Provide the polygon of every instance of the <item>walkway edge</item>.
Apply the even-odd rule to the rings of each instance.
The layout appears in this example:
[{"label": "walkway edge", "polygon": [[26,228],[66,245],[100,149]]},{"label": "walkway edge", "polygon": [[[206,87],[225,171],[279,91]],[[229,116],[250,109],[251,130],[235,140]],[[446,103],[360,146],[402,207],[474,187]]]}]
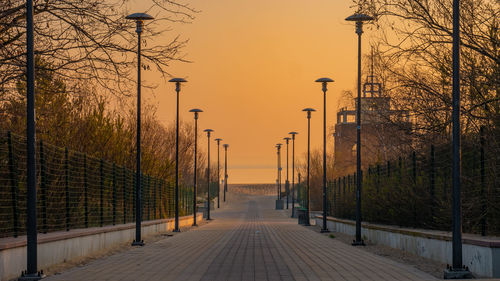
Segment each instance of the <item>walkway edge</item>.
[{"label": "walkway edge", "polygon": [[[405,251],[419,256],[447,264],[451,264],[451,234],[439,231],[399,228],[392,226],[379,225],[367,223],[363,223],[362,228],[362,234],[365,239],[374,243]],[[464,265],[469,267],[471,271],[480,276],[487,277],[500,277],[500,241],[496,239],[465,237],[463,239],[463,253]],[[354,235],[355,227],[355,221],[340,219],[332,217],[327,217],[327,223],[330,230],[347,234]],[[321,222],[322,216],[315,216],[316,224]]]},{"label": "walkway edge", "polygon": [[[73,259],[90,255],[94,253],[134,239],[135,231],[135,223],[128,224],[84,229],[77,229],[69,231],[61,231],[44,234],[38,234],[38,267],[41,269]],[[22,271],[25,270],[26,260],[26,236],[22,236],[17,238],[4,238],[0,239],[0,280],[8,280],[19,276]],[[145,237],[159,233],[173,230],[174,224],[173,218],[142,222],[142,232]],[[193,222],[193,215],[180,217],[179,225],[182,227],[191,226]],[[197,213],[197,221],[202,221],[202,213]]]}]

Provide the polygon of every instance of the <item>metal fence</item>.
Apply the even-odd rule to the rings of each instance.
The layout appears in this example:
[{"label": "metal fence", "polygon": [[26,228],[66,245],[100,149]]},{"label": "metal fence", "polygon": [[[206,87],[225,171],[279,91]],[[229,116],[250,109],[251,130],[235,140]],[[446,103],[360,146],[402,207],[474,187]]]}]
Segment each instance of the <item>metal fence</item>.
[{"label": "metal fence", "polygon": [[[44,233],[54,231],[129,223],[135,221],[135,185],[136,177],[134,171],[107,161],[64,148],[58,147],[38,141],[37,146],[37,201],[38,231]],[[0,132],[0,237],[16,236],[26,234],[26,138],[7,132]],[[174,217],[174,184],[165,180],[147,175],[142,175],[142,220],[151,220]],[[179,187],[179,211],[180,215],[192,214],[192,187]]]},{"label": "metal fence", "polygon": [[[452,221],[452,184],[451,180],[452,166],[452,157],[449,145],[429,145],[429,147],[394,160],[371,166],[363,171],[362,204],[362,219],[369,222],[418,228],[433,229],[450,231]],[[500,235],[500,183],[499,179],[500,165],[500,157],[496,140],[487,141],[483,133],[475,139],[464,141],[462,149],[462,177],[461,181],[463,232],[485,235]],[[339,177],[329,183],[327,193],[328,204],[327,209],[328,215],[340,218],[355,219],[356,189],[356,173]]]}]

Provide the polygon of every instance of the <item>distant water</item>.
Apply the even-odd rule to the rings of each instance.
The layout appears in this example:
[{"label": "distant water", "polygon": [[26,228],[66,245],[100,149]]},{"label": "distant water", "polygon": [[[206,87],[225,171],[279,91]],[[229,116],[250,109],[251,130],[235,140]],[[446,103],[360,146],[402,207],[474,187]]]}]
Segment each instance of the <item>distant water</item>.
[{"label": "distant water", "polygon": [[[277,169],[267,168],[262,169],[256,168],[248,169],[241,168],[237,169],[228,169],[228,177],[229,175],[228,184],[250,184],[275,183],[277,176]],[[286,169],[283,169],[282,174],[282,181],[284,182],[286,178]],[[223,172],[220,174],[223,175]]]}]

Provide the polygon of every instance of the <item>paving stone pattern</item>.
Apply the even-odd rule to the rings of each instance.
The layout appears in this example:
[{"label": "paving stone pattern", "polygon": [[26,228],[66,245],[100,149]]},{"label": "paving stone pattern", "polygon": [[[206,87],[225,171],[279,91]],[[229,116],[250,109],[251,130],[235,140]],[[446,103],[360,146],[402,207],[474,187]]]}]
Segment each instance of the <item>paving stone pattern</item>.
[{"label": "paving stone pattern", "polygon": [[47,278],[46,280],[206,280],[377,280],[436,280],[435,278],[416,269],[367,252],[335,240],[302,226],[297,225],[296,219],[289,219],[287,210],[279,211],[273,210],[275,197],[232,194],[229,198],[229,203],[212,213],[213,220],[206,224],[186,232],[182,232],[156,242],[148,243],[144,247],[136,248],[77,267]]}]

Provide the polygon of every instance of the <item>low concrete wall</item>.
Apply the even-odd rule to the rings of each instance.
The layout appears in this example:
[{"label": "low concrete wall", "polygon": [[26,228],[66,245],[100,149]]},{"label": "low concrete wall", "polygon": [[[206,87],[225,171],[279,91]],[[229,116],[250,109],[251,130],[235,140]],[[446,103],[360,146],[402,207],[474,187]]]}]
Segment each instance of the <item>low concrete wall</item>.
[{"label": "low concrete wall", "polygon": [[[78,229],[67,231],[54,232],[38,235],[38,268],[41,269],[77,258],[86,256],[98,251],[111,247],[124,242],[132,242],[135,237],[135,223],[128,223],[130,224],[82,229]],[[0,239],[0,280],[8,280],[20,276],[21,272],[26,269],[26,257],[27,253],[26,240],[26,236],[15,238],[4,238]],[[142,222],[142,237],[146,237],[154,234],[173,230],[174,226],[174,219],[166,219]],[[179,227],[191,226],[193,222],[193,215],[179,218]],[[202,214],[198,212],[197,217],[198,222],[202,220]]]},{"label": "low concrete wall", "polygon": [[[362,238],[376,244],[380,244],[405,251],[420,256],[444,263],[452,264],[452,251],[451,234],[446,232],[403,228],[365,223],[362,226]],[[500,277],[500,239],[493,239],[483,238],[479,236],[467,235],[463,235],[463,262],[474,274],[484,277]],[[353,221],[328,217],[327,224],[329,230],[344,233],[355,236],[355,222]],[[322,224],[322,216],[315,216],[316,224]]]}]

